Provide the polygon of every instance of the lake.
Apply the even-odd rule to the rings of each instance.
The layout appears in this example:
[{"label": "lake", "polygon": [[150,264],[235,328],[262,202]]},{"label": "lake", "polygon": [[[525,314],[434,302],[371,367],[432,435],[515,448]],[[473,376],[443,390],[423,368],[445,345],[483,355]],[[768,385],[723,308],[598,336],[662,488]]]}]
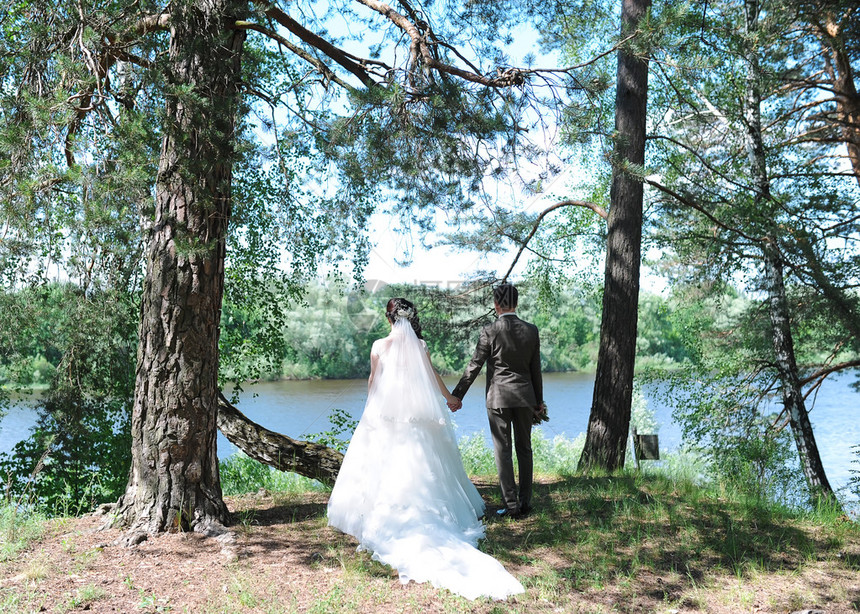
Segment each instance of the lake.
[{"label": "lake", "polygon": [[[328,414],[335,408],[344,409],[358,419],[362,411],[366,396],[366,379],[356,380],[322,380],[263,382],[246,388],[237,407],[249,418],[270,429],[298,439],[329,430]],[[857,373],[844,373],[828,379],[814,398],[810,397],[810,416],[826,473],[834,489],[843,488],[849,483],[851,469],[860,470],[851,447],[860,444],[859,395],[850,385],[857,380]],[[561,435],[571,439],[586,430],[593,389],[593,375],[586,373],[551,373],[545,375],[545,396],[551,420],[541,425],[544,435],[549,438]],[[486,412],[483,402],[484,381],[479,378],[466,396],[463,408],[454,414],[453,418],[458,438],[480,432],[489,440]],[[644,387],[643,393],[649,408],[655,412],[659,427],[660,449],[676,450],[681,443],[680,428],[672,421],[671,410],[655,398],[658,384]],[[35,411],[27,407],[17,406],[0,422],[0,452],[9,451],[16,442],[24,438],[35,420]],[[223,458],[235,452],[236,448],[219,433],[218,440],[219,457]],[[456,378],[444,378],[450,389],[457,382]]]}]

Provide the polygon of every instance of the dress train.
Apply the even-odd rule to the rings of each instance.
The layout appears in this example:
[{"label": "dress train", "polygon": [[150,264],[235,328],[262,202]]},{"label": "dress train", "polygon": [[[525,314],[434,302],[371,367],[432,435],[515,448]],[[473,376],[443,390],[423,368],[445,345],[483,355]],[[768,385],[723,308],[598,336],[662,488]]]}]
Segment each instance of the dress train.
[{"label": "dress train", "polygon": [[328,523],[359,540],[359,549],[371,552],[372,558],[397,569],[401,582],[430,582],[433,586],[446,588],[469,599],[485,596],[497,599],[524,592],[522,585],[495,559],[477,549],[477,541],[484,536],[484,528],[479,518],[484,513],[484,502],[464,470],[448,413],[439,401],[435,380],[426,352],[410,327],[397,320],[390,336],[373,344],[380,370],[371,388],[362,418],[352,438],[328,504]]}]

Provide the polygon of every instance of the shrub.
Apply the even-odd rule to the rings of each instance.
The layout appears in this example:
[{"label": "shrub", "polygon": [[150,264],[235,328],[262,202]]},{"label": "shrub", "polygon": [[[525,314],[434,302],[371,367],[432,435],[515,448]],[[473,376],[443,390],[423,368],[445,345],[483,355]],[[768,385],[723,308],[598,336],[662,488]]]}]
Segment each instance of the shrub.
[{"label": "shrub", "polygon": [[261,490],[272,492],[304,492],[314,490],[322,490],[326,488],[317,481],[294,473],[283,472],[255,460],[240,452],[220,461],[220,472],[223,495],[236,495],[257,492]]}]

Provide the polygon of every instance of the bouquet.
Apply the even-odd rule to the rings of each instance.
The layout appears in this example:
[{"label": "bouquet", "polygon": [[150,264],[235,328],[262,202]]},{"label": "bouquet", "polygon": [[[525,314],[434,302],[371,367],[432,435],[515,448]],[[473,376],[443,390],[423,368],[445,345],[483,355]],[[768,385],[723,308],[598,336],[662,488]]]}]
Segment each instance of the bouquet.
[{"label": "bouquet", "polygon": [[532,421],[533,425],[537,425],[541,423],[549,420],[547,406],[545,402],[542,402],[539,407],[536,408],[532,411],[534,412]]}]

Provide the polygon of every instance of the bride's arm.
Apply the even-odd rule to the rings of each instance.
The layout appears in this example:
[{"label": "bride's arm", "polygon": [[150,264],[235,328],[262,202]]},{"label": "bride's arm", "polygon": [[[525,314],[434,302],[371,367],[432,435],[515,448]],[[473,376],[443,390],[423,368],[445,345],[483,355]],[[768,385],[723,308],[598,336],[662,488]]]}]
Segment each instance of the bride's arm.
[{"label": "bride's arm", "polygon": [[372,352],[371,355],[371,368],[369,377],[368,382],[368,393],[370,392],[376,372],[379,359],[378,353]]},{"label": "bride's arm", "polygon": [[446,400],[446,402],[453,403],[460,400],[451,394],[448,390],[441,377],[433,366],[430,357],[429,351],[425,345],[425,350],[427,354],[427,357],[436,380],[437,385],[440,391]]}]

